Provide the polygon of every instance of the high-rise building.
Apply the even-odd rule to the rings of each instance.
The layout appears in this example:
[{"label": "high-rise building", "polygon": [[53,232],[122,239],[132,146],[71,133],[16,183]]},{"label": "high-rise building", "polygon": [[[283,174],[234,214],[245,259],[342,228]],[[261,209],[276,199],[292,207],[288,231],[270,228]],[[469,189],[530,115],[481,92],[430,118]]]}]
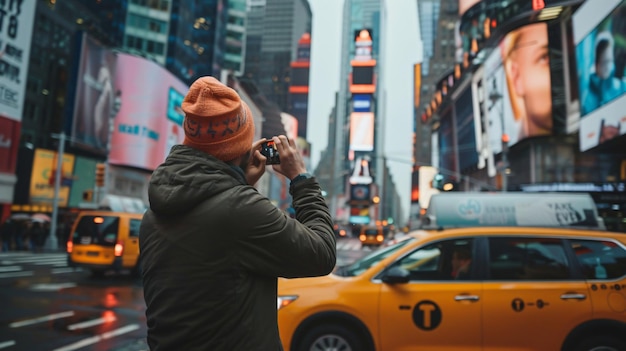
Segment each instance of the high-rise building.
[{"label": "high-rise building", "polygon": [[[329,120],[333,124],[329,130],[329,143],[320,160],[316,173],[320,177],[324,178],[333,215],[340,221],[349,221],[351,209],[345,204],[350,202],[350,196],[353,189],[359,194],[363,194],[364,184],[358,184],[352,189],[349,179],[363,180],[366,173],[374,182],[367,186],[370,198],[377,197],[381,202],[379,207],[373,206],[371,211],[359,211],[359,216],[352,219],[359,221],[365,221],[363,214],[369,217],[369,223],[386,216],[397,216],[397,195],[393,181],[382,157],[383,147],[382,127],[384,122],[378,115],[380,109],[380,98],[375,96],[384,74],[381,64],[370,65],[366,62],[381,62],[385,57],[380,51],[380,39],[382,34],[381,21],[383,9],[381,0],[346,0],[343,7],[340,70],[340,80],[336,103]],[[351,145],[350,136],[351,117],[356,110],[356,118],[372,116],[374,133],[372,145]],[[360,44],[361,40],[356,40],[364,30],[370,35],[365,55]],[[358,90],[365,86],[374,86],[374,91]],[[362,81],[364,77],[374,78],[371,82]],[[366,61],[361,60],[364,56],[368,56]],[[374,98],[367,99],[368,94]],[[332,176],[326,176],[327,171]]]},{"label": "high-rise building", "polygon": [[[80,0],[53,1],[36,1],[35,20],[23,20],[32,26],[32,53],[26,65],[25,90],[21,120],[16,129],[12,124],[1,129],[18,130],[11,138],[18,144],[15,171],[16,179],[11,211],[49,211],[53,198],[62,198],[61,207],[72,208],[83,206],[84,190],[92,187],[96,164],[107,160],[111,150],[105,142],[87,147],[73,139],[76,93],[78,84],[87,84],[91,95],[80,103],[94,107],[105,85],[96,81],[100,74],[98,68],[106,64],[98,58],[106,58],[108,69],[122,68],[134,73],[140,68],[148,86],[155,78],[167,85],[160,98],[149,98],[135,106],[143,106],[146,111],[152,108],[167,112],[167,120],[141,125],[147,137],[140,145],[156,142],[159,149],[167,150],[174,135],[180,136],[182,132],[178,124],[182,119],[176,108],[189,84],[201,75],[219,75],[222,68],[233,58],[225,48],[229,23],[241,24],[239,20],[230,20],[228,15],[241,16],[245,9],[239,4],[239,12],[229,12],[225,0],[205,0],[155,1],[133,0],[84,1]],[[115,86],[115,95],[108,100],[112,105],[107,125],[110,136],[104,139],[116,140],[115,131],[129,136],[142,123],[139,116],[125,110],[137,101],[139,92],[132,85],[120,90]],[[149,173],[154,166],[153,162],[138,165],[108,162],[113,166],[107,169],[107,183],[114,179],[116,192],[141,199]],[[50,179],[58,167],[53,161],[63,149],[60,197],[53,197]],[[91,113],[84,113],[79,117],[88,123],[94,123]],[[123,114],[115,116],[115,122],[110,118],[121,105]],[[91,60],[82,68],[87,52],[93,55]],[[80,172],[80,179],[71,179],[71,172]],[[0,220],[6,216],[6,206],[2,206]],[[152,153],[164,158],[164,154],[153,148]],[[125,119],[131,122],[121,125],[117,122]],[[0,186],[5,181],[0,173]],[[65,143],[58,141],[65,134]],[[237,1],[231,1],[234,9]]]},{"label": "high-rise building", "polygon": [[245,78],[255,83],[260,91],[268,100],[277,104],[281,111],[289,111],[289,90],[291,74],[290,63],[297,58],[298,41],[304,33],[311,33],[311,23],[312,13],[307,0],[256,0],[249,3],[246,51]]}]

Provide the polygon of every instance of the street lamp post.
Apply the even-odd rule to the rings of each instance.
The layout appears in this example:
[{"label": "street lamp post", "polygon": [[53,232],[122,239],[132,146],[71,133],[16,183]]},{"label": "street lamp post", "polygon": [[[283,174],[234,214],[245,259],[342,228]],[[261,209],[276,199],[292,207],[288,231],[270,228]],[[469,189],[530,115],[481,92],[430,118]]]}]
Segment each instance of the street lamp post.
[{"label": "street lamp post", "polygon": [[50,224],[50,229],[49,234],[44,246],[45,250],[54,251],[58,250],[58,241],[56,235],[59,200],[59,196],[61,183],[64,152],[65,139],[66,139],[65,133],[63,131],[59,134],[53,134],[52,138],[58,138],[59,144],[57,154],[57,161],[54,179],[53,209]]}]

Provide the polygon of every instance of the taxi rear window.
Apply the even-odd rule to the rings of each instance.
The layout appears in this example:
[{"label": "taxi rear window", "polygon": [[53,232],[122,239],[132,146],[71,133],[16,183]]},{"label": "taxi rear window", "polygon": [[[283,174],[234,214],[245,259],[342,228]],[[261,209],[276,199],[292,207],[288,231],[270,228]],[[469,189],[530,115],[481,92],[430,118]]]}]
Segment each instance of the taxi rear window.
[{"label": "taxi rear window", "polygon": [[117,236],[119,229],[119,217],[107,216],[84,216],[79,219],[73,234],[73,243],[79,245],[90,245],[113,246],[117,243]]},{"label": "taxi rear window", "polygon": [[364,232],[364,234],[369,235],[375,235],[379,233],[379,230],[377,229],[366,229]]}]

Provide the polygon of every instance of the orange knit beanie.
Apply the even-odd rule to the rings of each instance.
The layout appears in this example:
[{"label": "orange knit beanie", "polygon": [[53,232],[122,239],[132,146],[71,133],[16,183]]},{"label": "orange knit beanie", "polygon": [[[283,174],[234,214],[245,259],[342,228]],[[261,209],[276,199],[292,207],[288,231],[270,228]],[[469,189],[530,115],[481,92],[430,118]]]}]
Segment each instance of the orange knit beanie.
[{"label": "orange knit beanie", "polygon": [[198,79],[192,84],[182,103],[182,108],[185,114],[184,127],[185,136],[183,144],[205,152],[223,161],[230,161],[245,154],[251,149],[254,133],[254,122],[252,114],[248,106],[240,98],[236,91],[225,85],[215,78],[210,76],[206,76]]}]

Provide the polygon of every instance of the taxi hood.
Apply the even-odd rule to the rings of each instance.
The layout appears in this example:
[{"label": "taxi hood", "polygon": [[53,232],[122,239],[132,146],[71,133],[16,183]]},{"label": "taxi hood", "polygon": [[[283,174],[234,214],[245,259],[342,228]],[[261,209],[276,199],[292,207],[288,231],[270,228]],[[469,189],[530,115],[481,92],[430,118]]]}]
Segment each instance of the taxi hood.
[{"label": "taxi hood", "polygon": [[284,292],[292,293],[294,290],[298,290],[313,287],[324,287],[337,284],[339,280],[344,279],[332,274],[317,277],[297,278],[278,278],[278,293],[281,294]]}]

